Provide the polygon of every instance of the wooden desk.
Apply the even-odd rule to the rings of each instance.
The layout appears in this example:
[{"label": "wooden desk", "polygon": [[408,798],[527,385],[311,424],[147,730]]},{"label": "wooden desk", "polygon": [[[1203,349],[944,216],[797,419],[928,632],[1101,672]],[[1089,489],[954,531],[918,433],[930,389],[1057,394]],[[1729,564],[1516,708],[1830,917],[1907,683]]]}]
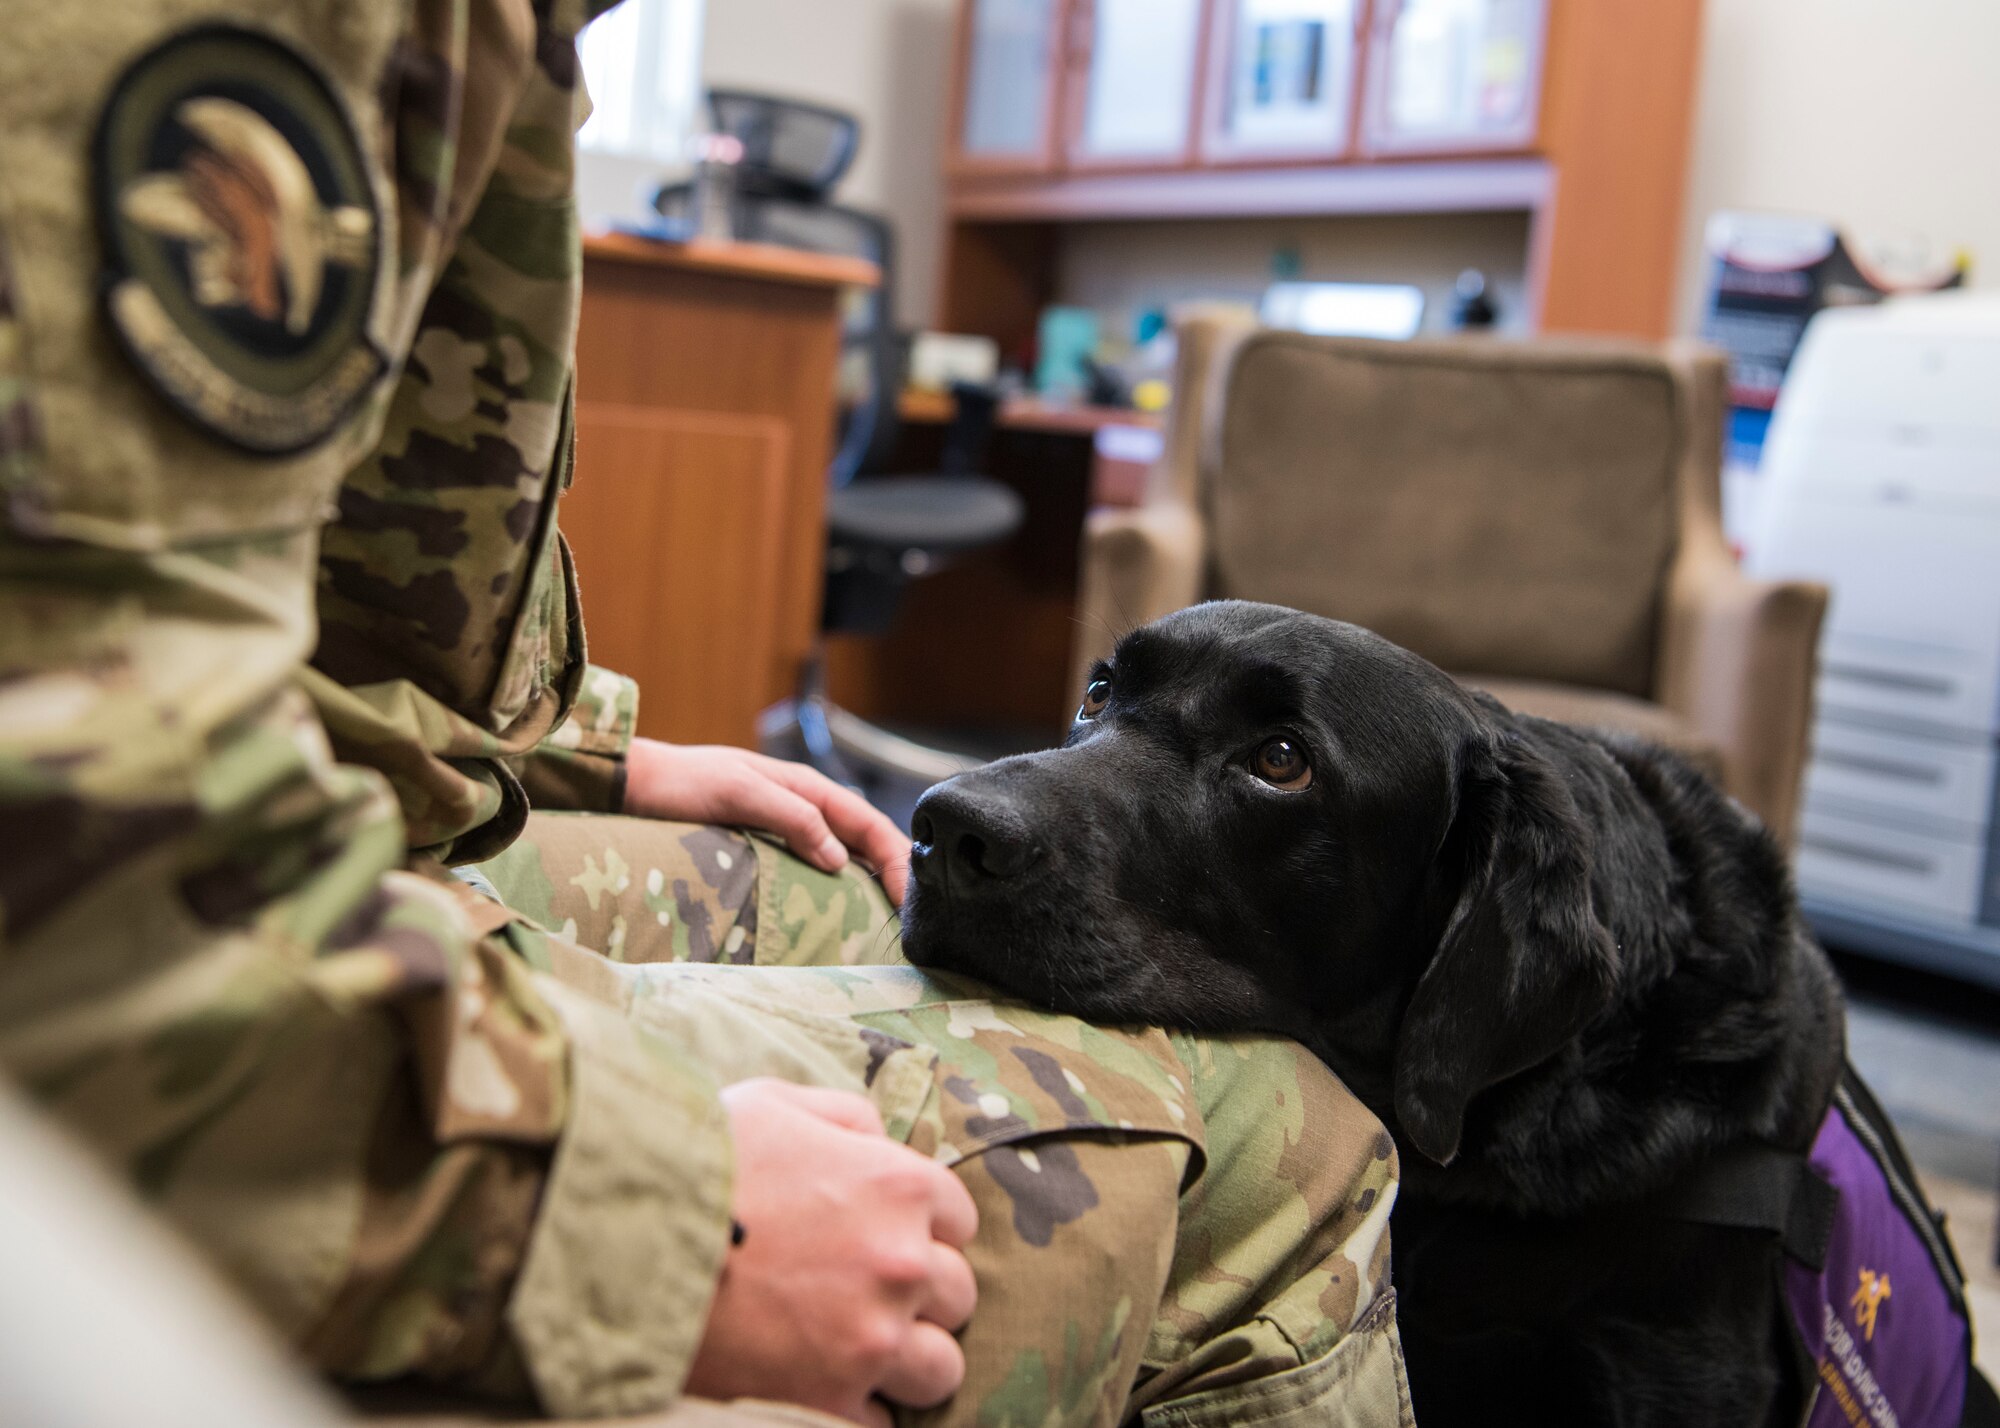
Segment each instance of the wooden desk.
[{"label": "wooden desk", "polygon": [[[1105,459],[1096,451],[1096,435],[1106,427],[1160,428],[1160,417],[1123,409],[1047,403],[1029,397],[1006,401],[999,412],[985,473],[1015,488],[1025,507],[1024,527],[1004,545],[972,555],[908,586],[894,629],[884,638],[837,637],[829,641],[829,686],[836,703],[866,718],[933,726],[1003,726],[1055,737],[1067,723],[1074,692],[1069,689],[1083,524],[1089,505],[1137,504],[1146,466]],[[950,396],[911,391],[898,402],[904,430],[891,470],[935,470],[944,426],[954,413]]]},{"label": "wooden desk", "polygon": [[842,288],[878,281],[873,264],[753,244],[664,244],[626,236],[587,238],[577,361],[577,474],[561,516],[579,568],[592,659],[640,681],[640,732],[675,741],[753,745],[756,713],[792,691],[817,629],[823,576],[825,484],[833,436]]},{"label": "wooden desk", "polygon": [[[1126,408],[1051,402],[1032,397],[1012,397],[1002,404],[995,421],[999,429],[1091,435],[1105,426],[1127,426],[1163,430],[1163,416]],[[949,394],[907,388],[899,398],[899,415],[905,423],[928,424],[948,424],[954,413],[954,401]]]},{"label": "wooden desk", "polygon": [[[1140,460],[1095,449],[1099,433],[1110,427],[1141,433],[1163,433],[1164,415],[1127,408],[1052,402],[1033,397],[1008,398],[997,413],[996,426],[1001,433],[1032,433],[1080,438],[1094,444],[1089,463],[1089,505],[1136,506],[1143,497],[1146,476],[1157,455],[1156,449]],[[948,424],[955,412],[951,395],[909,388],[899,398],[899,416],[906,425],[924,426]]]}]

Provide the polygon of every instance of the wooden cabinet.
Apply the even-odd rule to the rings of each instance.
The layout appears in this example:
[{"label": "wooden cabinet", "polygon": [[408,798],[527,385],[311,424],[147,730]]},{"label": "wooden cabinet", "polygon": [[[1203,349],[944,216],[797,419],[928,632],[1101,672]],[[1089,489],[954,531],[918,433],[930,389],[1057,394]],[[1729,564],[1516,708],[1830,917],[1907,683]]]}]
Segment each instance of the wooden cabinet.
[{"label": "wooden cabinet", "polygon": [[1536,134],[1547,15],[1544,0],[1379,0],[1369,48],[1365,143],[1371,154],[1461,153],[1532,148]]},{"label": "wooden cabinet", "polygon": [[1213,0],[1200,155],[1209,164],[1336,160],[1351,152],[1366,0]]},{"label": "wooden cabinet", "polygon": [[1202,53],[1207,39],[1208,5],[1205,0],[1072,0],[1067,160],[1072,168],[1114,168],[1188,164],[1192,156]]},{"label": "wooden cabinet", "polygon": [[1670,332],[1703,0],[962,0],[941,321],[950,328],[993,336],[1011,356],[1031,345],[1037,309],[1054,298],[1065,226],[1104,220],[1520,212],[1528,216],[1524,309],[1530,328],[1660,337]]},{"label": "wooden cabinet", "polygon": [[592,659],[640,681],[642,733],[672,741],[753,746],[756,715],[783,693],[771,671],[779,656],[779,591],[784,583],[784,553],[774,533],[782,529],[789,475],[788,428],[772,418],[580,402],[576,435],[583,481],[565,501],[564,518],[579,570]]},{"label": "wooden cabinet", "polygon": [[560,516],[576,560],[592,660],[639,680],[639,732],[676,742],[754,744],[757,713],[796,689],[800,667],[816,636],[823,578],[825,492],[832,440],[843,292],[878,281],[873,264],[751,244],[662,244],[624,236],[587,238],[577,352],[576,477]]},{"label": "wooden cabinet", "polygon": [[949,166],[957,173],[1034,173],[1054,169],[1057,161],[1058,120],[1070,53],[1066,33],[1072,0],[964,0],[956,44],[957,100],[949,148]]},{"label": "wooden cabinet", "polygon": [[1156,167],[1196,168],[1215,163],[1532,150],[1535,143],[1550,0],[966,0],[961,25],[953,169],[965,175]]}]

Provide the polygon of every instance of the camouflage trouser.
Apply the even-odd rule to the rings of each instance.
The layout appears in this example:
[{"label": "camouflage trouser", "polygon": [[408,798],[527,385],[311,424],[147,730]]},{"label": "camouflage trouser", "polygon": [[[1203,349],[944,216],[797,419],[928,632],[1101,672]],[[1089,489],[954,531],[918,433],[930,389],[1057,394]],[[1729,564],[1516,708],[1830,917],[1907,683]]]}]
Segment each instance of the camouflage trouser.
[{"label": "camouflage trouser", "polygon": [[969,1377],[954,1401],[921,1420],[1006,1425],[1117,1422],[1140,1412],[1147,1423],[1410,1423],[1389,1278],[1387,1220],[1396,1185],[1395,1152],[1378,1122],[1311,1056],[1290,1042],[1254,1036],[1198,1037],[1102,1028],[1002,1000],[972,982],[885,964],[897,962],[895,914],[878,888],[858,875],[822,875],[763,839],[714,828],[588,815],[534,815],[521,841],[479,870],[515,910],[612,959],[609,963],[550,940],[566,979],[589,981],[688,1048],[724,1082],[764,1073],[866,1092],[894,1134],[958,1170],[982,1212],[971,1254],[981,1305],[964,1337]]},{"label": "camouflage trouser", "polygon": [[895,911],[877,884],[860,876],[821,874],[767,839],[730,829],[590,814],[535,813],[521,839],[477,870],[491,879],[509,906],[551,930],[619,962],[686,962],[803,966],[902,964]]}]

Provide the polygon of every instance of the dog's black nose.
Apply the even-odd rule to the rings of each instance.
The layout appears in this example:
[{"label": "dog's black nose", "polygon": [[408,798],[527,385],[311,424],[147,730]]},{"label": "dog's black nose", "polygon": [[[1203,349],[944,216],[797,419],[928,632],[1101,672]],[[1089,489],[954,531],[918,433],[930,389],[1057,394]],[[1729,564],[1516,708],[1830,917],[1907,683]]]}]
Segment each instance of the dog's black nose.
[{"label": "dog's black nose", "polygon": [[913,869],[919,881],[931,887],[948,887],[955,893],[977,894],[1017,878],[1039,860],[1043,850],[1012,801],[958,787],[955,781],[928,791],[916,806],[912,817]]}]

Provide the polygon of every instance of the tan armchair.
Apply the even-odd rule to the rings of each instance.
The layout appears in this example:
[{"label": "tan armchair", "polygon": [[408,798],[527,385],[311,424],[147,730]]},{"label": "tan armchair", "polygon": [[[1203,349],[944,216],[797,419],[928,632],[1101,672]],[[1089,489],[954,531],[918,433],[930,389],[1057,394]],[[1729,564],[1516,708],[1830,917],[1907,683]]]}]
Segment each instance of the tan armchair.
[{"label": "tan armchair", "polygon": [[1077,670],[1108,651],[1114,634],[1204,598],[1247,598],[1294,606],[1373,628],[1526,713],[1640,733],[1693,756],[1789,845],[1806,752],[1817,634],[1828,597],[1820,585],[1753,581],[1740,573],[1721,533],[1719,475],[1725,388],[1722,359],[1694,347],[1473,341],[1378,342],[1304,337],[1203,317],[1185,323],[1165,450],[1141,507],[1092,513],[1084,545]]}]

